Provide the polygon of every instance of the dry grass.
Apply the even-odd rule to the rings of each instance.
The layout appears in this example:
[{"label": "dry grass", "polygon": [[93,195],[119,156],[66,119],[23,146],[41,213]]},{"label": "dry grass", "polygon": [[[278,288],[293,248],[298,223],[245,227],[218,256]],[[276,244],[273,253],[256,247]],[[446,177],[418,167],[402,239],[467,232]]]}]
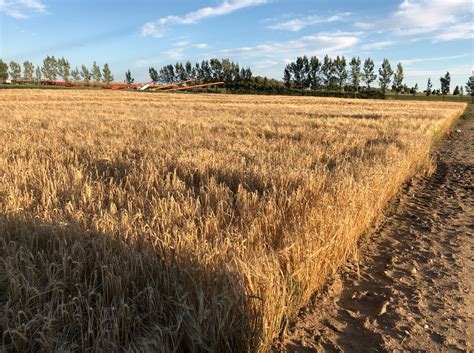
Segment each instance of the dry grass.
[{"label": "dry grass", "polygon": [[404,181],[426,165],[433,140],[442,135],[464,109],[464,104],[444,103],[364,101],[329,99],[208,95],[158,95],[95,91],[21,91],[0,92],[0,323],[3,350],[20,352],[119,351],[126,350],[146,352],[199,351],[215,352],[264,350],[271,338],[278,335],[285,320],[295,312],[354,251],[359,236],[374,222]]}]

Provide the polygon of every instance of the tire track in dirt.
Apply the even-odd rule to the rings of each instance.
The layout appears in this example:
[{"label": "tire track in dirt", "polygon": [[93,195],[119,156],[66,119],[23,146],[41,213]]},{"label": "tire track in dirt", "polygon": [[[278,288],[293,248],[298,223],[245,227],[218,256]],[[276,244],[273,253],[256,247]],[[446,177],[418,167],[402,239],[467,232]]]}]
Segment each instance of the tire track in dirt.
[{"label": "tire track in dirt", "polygon": [[416,178],[404,188],[384,223],[370,238],[362,241],[358,264],[353,260],[322,293],[313,298],[312,303],[302,310],[290,327],[284,340],[274,343],[273,352],[391,352],[410,351],[433,352],[471,352],[474,347],[474,196],[474,119],[461,120],[435,151],[436,169],[431,176]]}]

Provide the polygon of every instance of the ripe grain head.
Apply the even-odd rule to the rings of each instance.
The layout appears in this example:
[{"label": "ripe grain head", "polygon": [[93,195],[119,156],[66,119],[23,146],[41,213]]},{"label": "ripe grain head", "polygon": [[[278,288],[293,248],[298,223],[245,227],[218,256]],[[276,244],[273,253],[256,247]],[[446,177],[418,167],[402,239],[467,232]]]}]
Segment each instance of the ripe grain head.
[{"label": "ripe grain head", "polygon": [[381,216],[383,208],[405,181],[426,165],[434,136],[441,136],[465,108],[462,104],[325,99],[319,98],[206,95],[171,95],[92,91],[20,91],[4,91],[0,97],[0,301],[0,323],[3,347],[20,351],[117,350],[152,351],[249,351],[262,349],[280,330],[284,319],[294,314],[339,266],[353,253],[360,235]]}]

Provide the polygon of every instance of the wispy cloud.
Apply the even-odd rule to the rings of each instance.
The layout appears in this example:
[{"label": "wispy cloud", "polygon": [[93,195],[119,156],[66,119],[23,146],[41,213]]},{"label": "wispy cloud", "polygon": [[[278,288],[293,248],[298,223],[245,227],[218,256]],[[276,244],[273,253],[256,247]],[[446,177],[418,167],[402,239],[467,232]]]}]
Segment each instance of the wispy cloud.
[{"label": "wispy cloud", "polygon": [[267,28],[275,30],[284,30],[296,32],[301,30],[307,27],[318,24],[325,24],[345,20],[350,14],[349,12],[335,15],[326,18],[318,16],[310,16],[300,17],[289,20],[268,26]]},{"label": "wispy cloud", "polygon": [[453,66],[449,66],[445,68],[436,70],[430,69],[411,69],[405,70],[405,75],[414,78],[419,78],[421,77],[426,78],[430,77],[435,78],[435,83],[437,77],[441,77],[443,75],[448,71],[452,77],[459,77],[467,80],[471,74],[473,69],[472,65],[463,64],[465,65]]},{"label": "wispy cloud", "polygon": [[361,45],[360,49],[361,48],[363,50],[375,50],[382,49],[395,44],[397,42],[393,41],[377,41],[375,42],[371,42]]},{"label": "wispy cloud", "polygon": [[224,0],[220,5],[213,7],[205,7],[193,12],[190,12],[182,16],[173,16],[175,15],[160,18],[156,20],[145,23],[141,29],[142,36],[150,36],[159,37],[163,36],[164,28],[169,25],[186,25],[198,23],[200,21],[207,18],[226,15],[231,13],[248,7],[261,5],[267,3],[268,0]]},{"label": "wispy cloud", "polygon": [[223,55],[249,57],[283,58],[294,57],[298,55],[317,55],[322,56],[326,54],[336,53],[342,50],[347,49],[357,44],[359,40],[356,33],[350,33],[343,32],[331,34],[327,33],[322,33],[310,36],[305,36],[295,40],[279,42],[269,42],[253,46],[222,50],[219,54]]},{"label": "wispy cloud", "polygon": [[185,41],[176,43],[175,48],[168,50],[162,52],[161,54],[170,59],[179,60],[183,58],[184,56],[185,51],[189,49],[204,49],[208,48],[208,44],[206,43],[196,43],[184,42]]},{"label": "wispy cloud", "polygon": [[204,49],[208,47],[208,44],[206,43],[192,43],[188,41],[181,41],[173,44],[174,48],[175,47],[181,48],[186,47],[200,49]]},{"label": "wispy cloud", "polygon": [[174,43],[173,46],[178,47],[182,47],[187,46],[191,43],[188,41],[181,41]]},{"label": "wispy cloud", "polygon": [[[179,42],[174,43],[170,49],[162,51],[157,55],[149,57],[144,57],[137,59],[134,63],[134,67],[138,69],[146,68],[151,66],[168,64],[172,61],[187,60],[187,54],[190,49],[194,49],[202,54],[204,49],[209,47],[207,43],[194,43],[184,40]],[[196,58],[196,52],[191,56]]]},{"label": "wispy cloud", "polygon": [[360,21],[353,24],[358,28],[369,31],[380,32],[390,31],[401,37],[422,38],[443,41],[462,39],[472,39],[474,36],[474,30],[472,24],[472,15],[474,12],[474,7],[471,0],[404,0],[393,13],[384,19],[372,21]]},{"label": "wispy cloud", "polygon": [[254,62],[254,67],[259,70],[264,70],[266,69],[275,67],[280,65],[281,63],[281,62],[274,60],[260,60],[262,61],[258,61]]},{"label": "wispy cloud", "polygon": [[443,61],[460,59],[464,58],[471,57],[471,54],[460,54],[462,55],[442,56],[438,57],[420,58],[407,59],[399,60],[403,65],[407,65],[408,66],[419,63],[434,62],[439,61]]},{"label": "wispy cloud", "polygon": [[19,19],[23,19],[29,17],[30,14],[35,13],[42,13],[46,12],[46,6],[39,0],[0,0],[0,12],[4,13],[8,16]]},{"label": "wispy cloud", "polygon": [[180,59],[184,56],[183,55],[184,48],[177,48],[175,49],[171,49],[163,52],[161,53],[167,57],[167,58],[179,60]]},{"label": "wispy cloud", "polygon": [[448,41],[462,39],[474,39],[474,26],[472,22],[467,22],[463,23],[459,23],[451,26],[445,30],[433,36],[433,40],[444,41]]},{"label": "wispy cloud", "polygon": [[472,0],[405,0],[399,7],[393,16],[392,20],[400,32],[408,34],[417,33],[426,33],[444,29],[448,26],[458,23],[458,20],[468,14],[473,12]]}]

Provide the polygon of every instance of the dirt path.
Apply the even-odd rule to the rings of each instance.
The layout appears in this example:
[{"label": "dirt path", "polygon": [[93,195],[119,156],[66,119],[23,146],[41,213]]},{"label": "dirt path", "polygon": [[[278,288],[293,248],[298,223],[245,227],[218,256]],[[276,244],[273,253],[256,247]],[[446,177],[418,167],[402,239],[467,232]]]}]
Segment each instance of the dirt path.
[{"label": "dirt path", "polygon": [[434,352],[473,352],[474,346],[474,119],[461,120],[437,150],[437,169],[431,176],[414,180],[401,194],[400,200],[393,205],[393,213],[369,241],[363,241],[359,265],[349,264],[334,282],[306,308],[292,325],[284,342],[278,343],[274,351],[299,352],[392,352],[411,351]]}]

